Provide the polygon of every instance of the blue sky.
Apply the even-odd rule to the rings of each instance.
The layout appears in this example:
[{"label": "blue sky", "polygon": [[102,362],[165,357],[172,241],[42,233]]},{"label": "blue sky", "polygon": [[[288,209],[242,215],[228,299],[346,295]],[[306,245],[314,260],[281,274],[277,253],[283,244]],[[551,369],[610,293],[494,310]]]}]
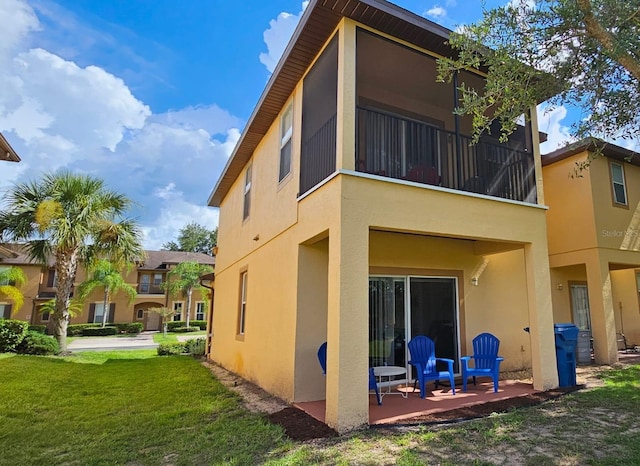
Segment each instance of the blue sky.
[{"label": "blue sky", "polygon": [[[242,1],[214,0],[0,0],[0,16],[3,20],[3,40],[0,44],[0,130],[22,158],[21,164],[0,164],[0,189],[5,189],[15,182],[36,178],[43,172],[63,168],[87,172],[103,178],[110,187],[126,194],[137,203],[133,213],[143,228],[145,248],[158,250],[164,242],[175,238],[182,225],[194,220],[210,228],[217,226],[218,210],[206,206],[206,201],[306,4],[299,0]],[[481,11],[479,0],[395,0],[398,5],[452,29],[480,18]],[[562,125],[566,111],[561,108],[543,118],[541,129],[550,133],[549,151],[557,148],[560,141],[566,140],[567,130]],[[488,8],[505,1],[487,1]]]}]

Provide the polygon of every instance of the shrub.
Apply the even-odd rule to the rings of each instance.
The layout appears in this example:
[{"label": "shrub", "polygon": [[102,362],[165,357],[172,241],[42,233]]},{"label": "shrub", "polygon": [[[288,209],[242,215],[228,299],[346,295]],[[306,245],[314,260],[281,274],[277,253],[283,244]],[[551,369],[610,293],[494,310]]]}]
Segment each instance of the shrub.
[{"label": "shrub", "polygon": [[186,351],[190,354],[198,356],[203,356],[205,352],[206,338],[193,338],[195,339],[190,339],[184,342],[185,343]]},{"label": "shrub", "polygon": [[89,323],[85,324],[72,324],[68,325],[67,330],[67,336],[79,336],[83,335],[84,329],[91,328],[100,328],[102,324],[96,323]]},{"label": "shrub", "polygon": [[36,331],[28,331],[24,338],[16,348],[16,352],[21,354],[42,355],[51,355],[58,354],[60,350],[57,340],[52,337],[48,336]]},{"label": "shrub", "polygon": [[193,327],[189,326],[191,327],[176,327],[170,332],[177,333],[187,333],[200,331],[199,327]]},{"label": "shrub", "polygon": [[82,336],[104,336],[115,335],[119,332],[115,326],[105,326],[107,327],[89,328],[85,328],[82,333]]},{"label": "shrub", "polygon": [[159,356],[168,355],[178,355],[183,354],[187,352],[185,343],[181,342],[176,342],[172,343],[163,343],[159,345],[157,349],[157,353]]},{"label": "shrub", "polygon": [[28,322],[24,321],[8,319],[0,319],[0,353],[7,352],[13,352],[18,344],[23,340],[27,332],[28,326]]},{"label": "shrub", "polygon": [[47,328],[47,326],[45,325],[29,325],[28,328],[28,330],[42,334],[46,334]]},{"label": "shrub", "polygon": [[200,330],[206,330],[207,324],[207,322],[203,320],[193,320],[191,321],[190,322],[190,326],[199,327]]},{"label": "shrub", "polygon": [[174,328],[179,327],[183,327],[187,324],[186,323],[185,321],[169,321],[171,322],[167,322],[167,327],[168,331],[173,331]]},{"label": "shrub", "polygon": [[143,324],[140,322],[135,322],[133,323],[120,323],[114,324],[118,330],[119,333],[132,334],[136,334],[140,333],[143,329]]}]

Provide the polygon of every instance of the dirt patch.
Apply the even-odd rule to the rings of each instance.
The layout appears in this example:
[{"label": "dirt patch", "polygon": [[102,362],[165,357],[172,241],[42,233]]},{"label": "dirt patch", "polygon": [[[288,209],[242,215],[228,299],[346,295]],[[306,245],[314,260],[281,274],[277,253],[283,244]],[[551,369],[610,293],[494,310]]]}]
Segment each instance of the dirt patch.
[{"label": "dirt patch", "polygon": [[322,422],[314,418],[298,408],[292,407],[288,407],[278,412],[268,415],[269,422],[282,426],[288,437],[294,440],[301,441],[323,438],[334,437],[338,435],[337,432]]}]

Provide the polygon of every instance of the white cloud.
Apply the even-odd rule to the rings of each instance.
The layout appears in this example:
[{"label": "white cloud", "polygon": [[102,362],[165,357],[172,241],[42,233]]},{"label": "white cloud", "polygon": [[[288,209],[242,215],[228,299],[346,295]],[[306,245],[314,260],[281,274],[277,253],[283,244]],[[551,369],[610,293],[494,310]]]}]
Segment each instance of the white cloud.
[{"label": "white cloud", "polygon": [[543,132],[547,134],[547,141],[540,145],[541,153],[545,154],[556,150],[575,140],[569,133],[569,127],[561,123],[569,113],[563,105],[550,110],[544,103],[537,106],[538,112],[538,123],[539,131]]},{"label": "white cloud", "polygon": [[441,19],[447,16],[447,10],[444,8],[438,5],[434,5],[433,7],[426,11],[425,10],[424,16],[425,16],[431,17],[437,19]]},{"label": "white cloud", "polygon": [[270,73],[274,71],[301,17],[310,2],[308,0],[303,2],[301,11],[296,15],[285,12],[280,13],[277,18],[270,21],[268,29],[263,33],[264,42],[267,46],[267,52],[259,55],[260,62],[264,64]]},{"label": "white cloud", "polygon": [[[194,106],[154,115],[145,103],[136,98],[124,80],[95,65],[79,66],[75,60],[66,59],[41,46],[52,38],[44,31],[36,36],[40,43],[30,44],[36,38],[28,34],[40,27],[36,17],[26,1],[0,0],[0,15],[7,24],[16,25],[11,31],[11,47],[2,42],[0,52],[6,55],[6,66],[0,66],[0,128],[22,159],[18,164],[4,163],[0,169],[0,189],[6,189],[10,184],[38,178],[42,173],[63,168],[94,175],[103,179],[110,188],[125,194],[136,203],[130,215],[138,220],[145,235],[145,248],[159,248],[164,242],[175,239],[180,228],[193,220],[212,229],[217,225],[218,211],[205,206],[208,195],[240,136],[241,120],[215,104]],[[86,63],[91,63],[86,56],[79,57]]]}]

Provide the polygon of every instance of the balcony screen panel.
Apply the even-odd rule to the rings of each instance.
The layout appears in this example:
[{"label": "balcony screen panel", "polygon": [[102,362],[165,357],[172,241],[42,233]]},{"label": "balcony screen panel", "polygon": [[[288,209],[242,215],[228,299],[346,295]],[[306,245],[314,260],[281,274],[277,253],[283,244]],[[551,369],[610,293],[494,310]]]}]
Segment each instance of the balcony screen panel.
[{"label": "balcony screen panel", "polygon": [[326,178],[336,170],[336,129],[337,95],[338,44],[336,35],[323,52],[305,78],[303,84],[301,165],[300,170],[300,193],[303,194]]}]

